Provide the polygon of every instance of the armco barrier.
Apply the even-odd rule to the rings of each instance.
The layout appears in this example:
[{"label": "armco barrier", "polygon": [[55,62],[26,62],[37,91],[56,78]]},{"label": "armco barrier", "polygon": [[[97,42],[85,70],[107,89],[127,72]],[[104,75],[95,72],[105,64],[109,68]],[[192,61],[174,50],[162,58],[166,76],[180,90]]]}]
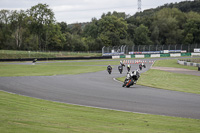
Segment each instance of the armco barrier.
[{"label": "armco barrier", "polygon": [[135,55],[131,55],[131,58],[135,58]]},{"label": "armco barrier", "polygon": [[200,53],[191,53],[191,56],[200,56]]},{"label": "armco barrier", "polygon": [[126,55],[126,58],[131,58],[131,55]]},{"label": "armco barrier", "polygon": [[191,53],[181,53],[181,56],[191,56]]},{"label": "armco barrier", "polygon": [[160,54],[151,54],[151,57],[160,57]]},{"label": "armco barrier", "polygon": [[144,55],[135,55],[135,58],[144,58]]},{"label": "armco barrier", "polygon": [[121,57],[119,56],[112,56],[112,59],[119,59]]},{"label": "armco barrier", "polygon": [[124,55],[120,55],[120,58],[126,58],[126,56]]},{"label": "armco barrier", "polygon": [[146,54],[144,55],[146,59],[147,58],[151,57],[151,54]]},{"label": "armco barrier", "polygon": [[180,57],[181,55],[181,53],[173,53],[175,54],[170,54],[170,57]]},{"label": "armco barrier", "polygon": [[170,54],[160,54],[160,57],[170,57]]}]

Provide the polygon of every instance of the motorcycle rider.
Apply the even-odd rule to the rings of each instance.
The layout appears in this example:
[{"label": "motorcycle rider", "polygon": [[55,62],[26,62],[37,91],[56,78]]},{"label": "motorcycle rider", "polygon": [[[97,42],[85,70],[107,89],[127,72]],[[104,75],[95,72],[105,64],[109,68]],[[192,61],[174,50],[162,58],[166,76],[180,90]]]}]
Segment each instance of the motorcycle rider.
[{"label": "motorcycle rider", "polygon": [[133,70],[131,77],[132,75],[133,81],[134,79],[134,83],[135,85],[138,80],[140,76],[140,73],[138,69],[134,71]]},{"label": "motorcycle rider", "polygon": [[124,63],[121,61],[120,60],[120,65],[125,67]]},{"label": "motorcycle rider", "polygon": [[112,71],[112,68],[110,64],[107,66],[107,71],[110,71],[108,70]]},{"label": "motorcycle rider", "polygon": [[142,61],[142,66],[143,68],[144,64]]},{"label": "motorcycle rider", "polygon": [[125,68],[125,66],[121,60],[120,62],[120,66],[119,64],[118,69],[120,73],[121,74],[122,74],[123,68],[124,66]]},{"label": "motorcycle rider", "polygon": [[36,65],[35,64],[37,60],[38,59],[34,59],[32,62],[32,65]]},{"label": "motorcycle rider", "polygon": [[142,66],[143,68],[142,64],[139,64],[139,69],[142,70]]},{"label": "motorcycle rider", "polygon": [[131,66],[129,64],[127,67],[127,71],[129,72],[131,68]]},{"label": "motorcycle rider", "polygon": [[121,86],[123,87],[127,85],[128,82],[128,86],[126,87],[130,87],[132,85],[136,84],[136,83],[140,76],[139,70],[137,68],[137,70],[130,72],[132,71],[128,71],[127,74],[127,76],[126,77],[123,85]]}]

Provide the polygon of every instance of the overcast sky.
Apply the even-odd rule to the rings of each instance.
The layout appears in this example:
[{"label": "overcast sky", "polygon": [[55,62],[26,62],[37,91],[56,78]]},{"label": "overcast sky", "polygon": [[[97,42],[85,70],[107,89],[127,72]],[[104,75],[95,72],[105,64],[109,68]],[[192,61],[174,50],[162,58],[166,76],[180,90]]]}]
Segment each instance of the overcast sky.
[{"label": "overcast sky", "polygon": [[[4,9],[13,10],[25,10],[29,9],[33,6],[37,5],[39,3],[45,4],[49,5],[49,8],[52,9],[55,15],[56,21],[59,22],[63,21],[67,23],[68,24],[79,22],[90,22],[92,18],[96,17],[95,18],[99,19],[103,13],[111,12],[115,11],[120,12],[125,12],[126,14],[133,15],[137,12],[138,8],[138,0],[0,0],[0,10]],[[167,3],[173,3],[177,2],[186,1],[187,0],[141,0],[141,5],[142,11],[146,9],[153,8],[163,5]]]}]

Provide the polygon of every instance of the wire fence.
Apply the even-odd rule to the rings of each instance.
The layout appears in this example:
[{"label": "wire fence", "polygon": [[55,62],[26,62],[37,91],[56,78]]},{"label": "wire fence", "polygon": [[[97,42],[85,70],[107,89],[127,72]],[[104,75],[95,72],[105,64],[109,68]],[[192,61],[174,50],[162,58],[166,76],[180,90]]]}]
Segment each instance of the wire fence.
[{"label": "wire fence", "polygon": [[108,47],[103,47],[102,50],[102,54],[103,56],[112,55],[116,55],[133,54],[139,54],[144,53],[142,54],[155,53],[162,53],[167,50],[173,52],[194,52],[195,47],[196,48],[200,48],[200,44],[183,45],[178,44],[176,45],[134,45],[130,46],[124,45],[120,46]]}]

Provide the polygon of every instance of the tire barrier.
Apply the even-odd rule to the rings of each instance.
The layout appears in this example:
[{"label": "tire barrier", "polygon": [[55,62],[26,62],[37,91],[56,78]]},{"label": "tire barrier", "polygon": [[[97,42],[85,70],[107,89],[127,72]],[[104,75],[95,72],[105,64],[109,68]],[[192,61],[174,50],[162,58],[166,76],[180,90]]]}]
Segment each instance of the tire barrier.
[{"label": "tire barrier", "polygon": [[196,63],[184,61],[178,60],[177,63],[181,65],[191,66],[198,67],[198,71],[200,71],[200,63]]}]

